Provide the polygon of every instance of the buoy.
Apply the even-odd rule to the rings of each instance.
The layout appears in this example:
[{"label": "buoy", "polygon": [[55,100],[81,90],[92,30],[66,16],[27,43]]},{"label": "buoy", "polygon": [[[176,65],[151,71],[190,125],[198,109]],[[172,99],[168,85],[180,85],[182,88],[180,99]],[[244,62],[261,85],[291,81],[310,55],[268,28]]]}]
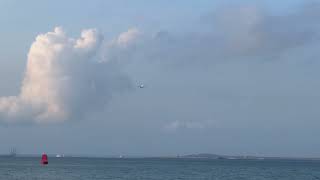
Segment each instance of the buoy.
[{"label": "buoy", "polygon": [[46,165],[48,164],[48,158],[47,154],[43,153],[42,155],[41,164]]}]

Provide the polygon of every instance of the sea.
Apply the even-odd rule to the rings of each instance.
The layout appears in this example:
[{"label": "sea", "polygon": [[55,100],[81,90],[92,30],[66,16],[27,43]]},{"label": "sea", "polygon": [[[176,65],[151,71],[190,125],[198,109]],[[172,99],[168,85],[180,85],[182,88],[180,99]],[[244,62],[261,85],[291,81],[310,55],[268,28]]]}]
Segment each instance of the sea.
[{"label": "sea", "polygon": [[248,160],[208,159],[194,159],[172,158],[74,158],[49,158],[49,165],[40,165],[40,158],[36,157],[16,157],[14,158],[0,157],[0,179],[3,180],[316,180],[320,179],[320,161],[312,160]]}]

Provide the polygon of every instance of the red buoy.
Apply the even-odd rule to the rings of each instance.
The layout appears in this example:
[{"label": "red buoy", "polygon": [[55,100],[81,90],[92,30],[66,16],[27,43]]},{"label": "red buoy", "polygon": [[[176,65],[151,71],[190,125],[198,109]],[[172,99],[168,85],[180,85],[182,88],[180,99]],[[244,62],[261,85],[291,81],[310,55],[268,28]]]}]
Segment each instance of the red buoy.
[{"label": "red buoy", "polygon": [[45,154],[42,154],[41,164],[46,165],[48,164],[48,158],[47,154],[43,153]]}]

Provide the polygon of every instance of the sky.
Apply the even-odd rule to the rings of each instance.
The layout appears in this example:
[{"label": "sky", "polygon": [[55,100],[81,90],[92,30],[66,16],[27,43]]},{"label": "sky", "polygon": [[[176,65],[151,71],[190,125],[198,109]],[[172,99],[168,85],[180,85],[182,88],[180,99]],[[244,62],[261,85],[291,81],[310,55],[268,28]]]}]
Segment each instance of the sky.
[{"label": "sky", "polygon": [[[121,0],[62,1],[32,0],[23,2],[15,0],[0,0],[0,20],[2,30],[0,34],[0,107],[0,153],[8,153],[13,146],[22,154],[37,154],[41,153],[100,156],[171,156],[198,153],[209,153],[231,155],[280,156],[293,157],[320,157],[320,144],[317,140],[320,125],[318,108],[320,104],[319,66],[320,28],[318,24],[320,4],[315,1],[287,0],[279,2],[263,0],[259,1],[241,0],[226,1],[220,0],[205,0],[193,1],[175,0],[171,1]],[[139,88],[142,83],[145,87]]]}]

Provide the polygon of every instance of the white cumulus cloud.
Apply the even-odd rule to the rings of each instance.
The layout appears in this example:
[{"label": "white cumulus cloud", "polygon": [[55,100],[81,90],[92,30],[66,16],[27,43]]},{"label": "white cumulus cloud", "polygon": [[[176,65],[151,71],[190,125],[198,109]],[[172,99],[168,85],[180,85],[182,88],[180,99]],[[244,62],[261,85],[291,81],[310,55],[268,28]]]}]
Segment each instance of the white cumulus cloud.
[{"label": "white cumulus cloud", "polygon": [[[102,107],[113,94],[129,87],[130,83],[129,79],[121,72],[118,67],[113,65],[112,62],[103,62],[99,61],[99,53],[103,39],[102,35],[98,33],[98,31],[94,29],[83,30],[80,38],[76,39],[68,37],[61,27],[56,27],[53,32],[38,35],[30,48],[25,75],[19,95],[8,97],[0,97],[0,120],[7,122],[34,122],[39,123],[56,122],[60,122],[76,118],[90,112]],[[125,43],[126,38],[122,37],[121,43]]]}]

